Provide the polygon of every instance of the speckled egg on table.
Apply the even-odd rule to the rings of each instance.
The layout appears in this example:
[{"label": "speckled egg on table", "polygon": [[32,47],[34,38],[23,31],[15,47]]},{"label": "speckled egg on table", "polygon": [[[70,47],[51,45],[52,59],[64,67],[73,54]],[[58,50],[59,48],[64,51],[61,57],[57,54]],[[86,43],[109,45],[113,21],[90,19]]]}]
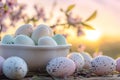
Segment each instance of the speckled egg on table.
[{"label": "speckled egg on table", "polygon": [[116,71],[120,72],[120,57],[116,59],[116,65],[117,63],[116,67]]},{"label": "speckled egg on table", "polygon": [[86,52],[81,52],[80,54],[83,56],[85,63],[83,68],[88,69],[92,68],[91,67],[91,64],[92,58],[90,54]]},{"label": "speckled egg on table", "polygon": [[116,69],[116,64],[115,60],[110,57],[106,56],[99,56],[95,58],[94,58],[91,63],[92,64],[92,68],[93,72],[97,75],[105,75],[112,74]]},{"label": "speckled egg on table", "polygon": [[71,59],[64,57],[58,57],[53,59],[47,64],[46,68],[47,72],[51,75],[57,77],[64,77],[62,78],[72,75],[75,71],[76,65],[75,64]]},{"label": "speckled egg on table", "polygon": [[80,53],[76,52],[71,52],[73,53],[70,53],[67,57],[75,62],[76,66],[76,70],[78,71],[82,70],[82,69],[84,65],[84,59],[82,55]]},{"label": "speckled egg on table", "polygon": [[21,79],[25,77],[28,71],[28,68],[26,63],[22,58],[18,57],[10,57],[6,59],[3,64],[3,72],[5,76],[11,79]]}]

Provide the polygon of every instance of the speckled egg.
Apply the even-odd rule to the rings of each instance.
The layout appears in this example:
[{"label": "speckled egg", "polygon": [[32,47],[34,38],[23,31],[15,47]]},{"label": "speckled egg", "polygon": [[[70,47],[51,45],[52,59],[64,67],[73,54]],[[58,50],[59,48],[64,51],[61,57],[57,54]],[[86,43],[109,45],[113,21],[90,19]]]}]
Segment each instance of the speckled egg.
[{"label": "speckled egg", "polygon": [[2,75],[2,69],[3,63],[5,60],[1,55],[0,58],[0,75]]},{"label": "speckled egg", "polygon": [[120,57],[116,59],[116,65],[117,63],[116,67],[116,71],[120,72]]},{"label": "speckled egg", "polygon": [[21,26],[16,30],[15,35],[16,36],[22,34],[22,35],[26,35],[30,37],[33,31],[33,26],[29,24],[25,24]]},{"label": "speckled egg", "polygon": [[58,57],[53,59],[47,64],[46,68],[47,72],[51,75],[57,77],[63,77],[63,78],[71,75],[75,72],[75,68],[76,68],[75,64],[71,59],[64,57]]},{"label": "speckled egg", "polygon": [[14,39],[12,35],[7,34],[7,35],[4,36],[1,41],[2,44],[14,44]]},{"label": "speckled egg", "polygon": [[30,45],[34,46],[35,45],[33,40],[29,37],[25,35],[17,35],[15,39],[14,44],[25,45]]},{"label": "speckled egg", "polygon": [[55,40],[48,36],[43,36],[45,37],[41,37],[38,41],[38,46],[57,46],[57,42],[56,44]]},{"label": "speckled egg", "polygon": [[31,37],[34,41],[37,46],[38,42],[38,39],[44,36],[52,36],[53,34],[52,35],[52,30],[49,30],[51,29],[47,26],[42,24],[38,26],[33,32]]},{"label": "speckled egg", "polygon": [[73,53],[70,53],[67,57],[74,61],[76,65],[76,70],[79,71],[83,68],[84,64],[84,59],[82,55],[80,53],[76,52],[71,52]]},{"label": "speckled egg", "polygon": [[53,38],[57,43],[59,45],[63,45],[67,44],[67,42],[64,36],[60,34],[55,34],[57,35],[53,36]]},{"label": "speckled egg", "polygon": [[97,75],[107,75],[113,73],[116,69],[116,64],[115,60],[110,57],[106,56],[99,56],[95,58],[94,58],[91,63],[92,64],[92,68],[93,72]]},{"label": "speckled egg", "polygon": [[92,58],[89,53],[85,52],[84,52],[79,53],[83,56],[85,62],[84,67],[86,69],[90,69],[91,68],[91,64]]},{"label": "speckled egg", "polygon": [[25,77],[27,73],[28,70],[26,62],[21,58],[19,57],[10,57],[6,59],[3,64],[3,72],[5,76],[11,79],[21,79]]}]

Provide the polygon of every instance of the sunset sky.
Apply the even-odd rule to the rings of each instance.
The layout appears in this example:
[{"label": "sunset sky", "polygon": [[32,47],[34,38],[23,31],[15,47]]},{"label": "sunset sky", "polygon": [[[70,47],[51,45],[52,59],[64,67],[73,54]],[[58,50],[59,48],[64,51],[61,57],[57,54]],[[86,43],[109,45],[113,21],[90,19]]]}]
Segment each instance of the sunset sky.
[{"label": "sunset sky", "polygon": [[[93,21],[89,22],[91,24],[104,35],[117,36],[119,36],[120,34],[120,7],[119,3],[120,5],[120,0],[56,0],[57,2],[57,7],[55,11],[54,12],[56,16],[59,14],[59,8],[67,9],[66,8],[67,6],[71,4],[76,4],[76,6],[73,11],[74,13],[75,14],[80,16],[84,19],[85,19],[95,10],[99,11],[98,12],[97,18]],[[45,7],[46,11],[49,11],[51,8],[51,6],[54,1],[55,0],[29,0],[29,2],[28,4],[28,0],[19,0],[19,2],[26,3],[30,6],[29,7],[28,11],[30,11],[33,4],[39,4],[41,6]]]}]

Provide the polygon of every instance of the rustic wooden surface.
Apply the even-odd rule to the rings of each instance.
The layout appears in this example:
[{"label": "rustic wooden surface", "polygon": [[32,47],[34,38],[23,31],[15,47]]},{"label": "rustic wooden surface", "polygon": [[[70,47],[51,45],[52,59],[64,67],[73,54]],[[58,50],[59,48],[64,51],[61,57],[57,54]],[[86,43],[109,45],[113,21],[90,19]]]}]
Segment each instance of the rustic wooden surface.
[{"label": "rustic wooden surface", "polygon": [[[54,79],[47,74],[42,74],[34,73],[30,73],[23,79],[21,80],[120,80],[120,78],[119,74],[115,74],[117,75],[102,77],[104,76],[100,77],[91,77],[87,78],[83,77],[80,76],[76,77],[71,76],[65,79],[58,79],[54,78]],[[0,79],[1,80],[11,80],[5,77],[5,76],[1,76]]]}]

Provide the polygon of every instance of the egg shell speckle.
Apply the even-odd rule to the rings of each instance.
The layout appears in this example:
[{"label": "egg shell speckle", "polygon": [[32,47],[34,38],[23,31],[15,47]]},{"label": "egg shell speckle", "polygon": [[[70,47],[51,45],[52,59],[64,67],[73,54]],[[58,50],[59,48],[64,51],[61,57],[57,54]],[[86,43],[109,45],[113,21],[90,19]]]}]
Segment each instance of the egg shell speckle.
[{"label": "egg shell speckle", "polygon": [[15,39],[14,44],[25,45],[30,45],[34,46],[35,45],[33,40],[29,37],[25,35],[17,35]]},{"label": "egg shell speckle", "polygon": [[3,63],[5,60],[1,55],[0,58],[0,75],[2,75],[2,69]]},{"label": "egg shell speckle", "polygon": [[79,71],[83,68],[84,64],[84,59],[82,55],[80,53],[76,52],[71,52],[73,53],[70,53],[67,57],[74,61],[76,65],[76,70]]},{"label": "egg shell speckle", "polygon": [[74,72],[76,67],[74,62],[70,59],[65,57],[58,57],[53,59],[47,64],[46,68],[47,72],[51,75],[57,77],[64,77],[72,75]]},{"label": "egg shell speckle", "polygon": [[33,26],[29,24],[25,24],[21,26],[16,30],[15,35],[15,36],[19,35],[23,34],[21,35],[26,35],[30,37],[33,31]]},{"label": "egg shell speckle", "polygon": [[3,72],[5,76],[11,79],[20,79],[24,78],[27,73],[28,70],[26,62],[21,58],[17,57],[10,57],[6,59],[3,64]]},{"label": "egg shell speckle", "polygon": [[92,58],[89,53],[85,52],[83,52],[79,53],[83,56],[85,64],[84,65],[85,70],[86,69],[90,69],[91,68],[91,64]]},{"label": "egg shell speckle", "polygon": [[116,64],[115,60],[110,57],[106,56],[99,56],[95,58],[94,58],[91,63],[92,65],[92,69],[95,74],[100,75],[107,75],[113,73],[116,69]]},{"label": "egg shell speckle", "polygon": [[40,38],[44,36],[52,36],[52,30],[49,30],[51,29],[47,26],[42,24],[38,26],[33,32],[31,37],[37,46],[39,38]]},{"label": "egg shell speckle", "polygon": [[57,46],[57,44],[54,40],[53,38],[52,40],[52,38],[48,36],[43,36],[45,37],[41,37],[38,41],[38,46]]},{"label": "egg shell speckle", "polygon": [[120,57],[116,59],[116,65],[117,63],[116,67],[116,71],[120,72]]}]

